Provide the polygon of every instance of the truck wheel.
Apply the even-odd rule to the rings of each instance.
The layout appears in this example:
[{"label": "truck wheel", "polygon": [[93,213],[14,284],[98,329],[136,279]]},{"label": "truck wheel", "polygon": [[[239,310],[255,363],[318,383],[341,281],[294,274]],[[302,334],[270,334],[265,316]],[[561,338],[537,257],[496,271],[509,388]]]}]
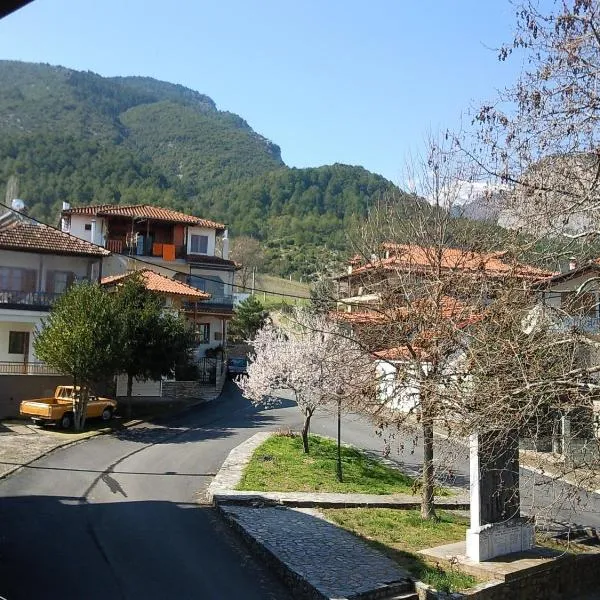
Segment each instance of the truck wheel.
[{"label": "truck wheel", "polygon": [[101,415],[101,419],[106,422],[111,420],[113,415],[113,412],[111,408],[107,407],[103,411]]},{"label": "truck wheel", "polygon": [[73,423],[73,414],[71,413],[65,413],[59,421],[60,427],[64,429],[69,429],[72,427]]}]

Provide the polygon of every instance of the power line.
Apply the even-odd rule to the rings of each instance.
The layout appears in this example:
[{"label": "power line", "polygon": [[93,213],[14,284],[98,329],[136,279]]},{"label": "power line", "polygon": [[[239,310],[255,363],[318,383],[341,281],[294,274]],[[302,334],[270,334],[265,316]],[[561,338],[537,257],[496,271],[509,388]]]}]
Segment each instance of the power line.
[{"label": "power line", "polygon": [[[33,222],[49,228],[78,240],[83,239],[75,236],[69,232],[65,232],[53,225],[46,224],[35,218],[22,213],[0,201],[0,206],[21,217],[28,219]],[[267,294],[298,299],[309,299],[309,297],[272,291],[258,288],[254,288],[233,283],[231,286],[233,288],[247,290],[252,290]],[[131,260],[141,263],[145,265],[158,267],[176,274],[185,274],[185,272],[166,266],[161,265],[157,265],[151,261],[145,260],[133,255],[123,255],[115,254],[118,256],[123,256]],[[197,275],[190,272],[189,276],[205,281],[217,283],[225,283],[219,279],[215,279],[205,275]]]}]

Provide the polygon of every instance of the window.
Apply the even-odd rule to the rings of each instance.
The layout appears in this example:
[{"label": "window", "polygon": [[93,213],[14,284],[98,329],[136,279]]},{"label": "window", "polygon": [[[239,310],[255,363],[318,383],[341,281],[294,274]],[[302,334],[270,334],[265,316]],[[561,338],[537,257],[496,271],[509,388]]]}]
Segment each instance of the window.
[{"label": "window", "polygon": [[17,331],[9,331],[9,345],[8,354],[17,354],[24,355],[28,353],[29,339],[29,332]]},{"label": "window", "polygon": [[210,323],[197,323],[196,330],[197,342],[201,344],[206,344],[210,343]]},{"label": "window", "polygon": [[220,331],[215,331],[214,334],[214,340],[217,341],[222,341],[222,332]]},{"label": "window", "polygon": [[65,271],[56,271],[48,270],[46,274],[46,291],[51,294],[62,294],[73,284],[75,277],[74,273]]},{"label": "window", "polygon": [[200,235],[192,234],[191,236],[190,253],[197,254],[207,254],[208,250],[208,236],[204,235]]},{"label": "window", "polygon": [[86,223],[84,226],[84,230],[87,231],[91,231],[91,223]]},{"label": "window", "polygon": [[32,292],[35,291],[37,280],[37,271],[35,270],[7,267],[0,267],[0,291]]}]

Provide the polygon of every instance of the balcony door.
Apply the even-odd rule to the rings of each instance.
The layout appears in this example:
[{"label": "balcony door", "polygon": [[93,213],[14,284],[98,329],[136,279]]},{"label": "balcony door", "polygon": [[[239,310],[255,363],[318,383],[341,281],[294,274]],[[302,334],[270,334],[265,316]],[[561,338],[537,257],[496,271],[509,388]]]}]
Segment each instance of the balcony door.
[{"label": "balcony door", "polygon": [[0,301],[11,303],[24,303],[29,293],[36,292],[37,276],[37,271],[32,269],[25,269],[21,268],[0,266]]}]

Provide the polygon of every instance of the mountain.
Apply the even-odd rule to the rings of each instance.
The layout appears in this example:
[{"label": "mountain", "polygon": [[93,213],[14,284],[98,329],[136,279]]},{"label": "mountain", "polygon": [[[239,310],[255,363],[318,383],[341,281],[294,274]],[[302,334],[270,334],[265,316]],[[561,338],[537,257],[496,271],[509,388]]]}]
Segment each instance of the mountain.
[{"label": "mountain", "polygon": [[260,238],[266,247],[270,267],[276,274],[311,274],[322,255],[344,249],[344,230],[364,216],[370,203],[385,194],[400,192],[388,181],[359,167],[338,164],[306,169],[289,168],[283,163],[279,146],[254,131],[239,115],[218,110],[212,98],[186,87],[145,77],[106,77],[56,66],[0,60],[0,194],[11,175],[18,175],[20,194],[29,207],[29,215],[56,224],[62,201],[66,200],[75,205],[109,202],[124,203],[156,203],[227,222],[233,235],[246,234]]}]

